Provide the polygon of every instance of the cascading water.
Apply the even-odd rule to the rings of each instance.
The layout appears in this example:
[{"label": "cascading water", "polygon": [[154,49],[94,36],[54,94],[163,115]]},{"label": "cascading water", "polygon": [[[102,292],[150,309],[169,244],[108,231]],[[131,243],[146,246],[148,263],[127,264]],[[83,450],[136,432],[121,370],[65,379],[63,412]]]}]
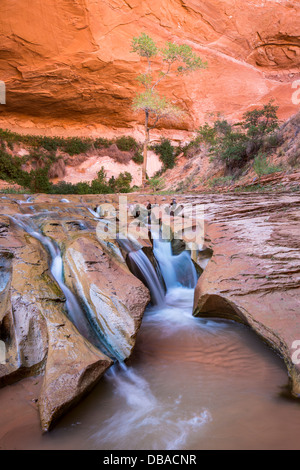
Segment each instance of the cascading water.
[{"label": "cascading water", "polygon": [[[117,436],[119,447],[126,448],[126,443],[129,435],[134,435],[136,440],[137,448],[147,448],[149,440],[153,449],[174,449],[183,447],[192,433],[199,432],[201,428],[211,421],[211,416],[208,410],[203,408],[196,412],[191,411],[188,416],[180,413],[176,414],[174,410],[179,409],[182,399],[180,395],[171,400],[155,396],[147,379],[133,367],[127,367],[123,362],[113,366],[106,374],[106,380],[113,386],[114,394],[123,404],[123,411],[113,414],[105,422],[102,430],[95,433],[92,437],[105,446],[106,442],[110,448],[116,436],[116,429],[118,429]],[[151,305],[145,315],[143,323],[157,326],[167,336],[172,332],[180,330],[185,324],[189,326],[196,321],[192,316],[192,312],[194,288],[197,281],[197,274],[188,252],[184,252],[177,256],[172,255],[170,242],[155,240],[154,254],[159,264],[167,289],[166,295],[151,262],[142,249],[129,252],[130,266],[133,273],[145,282],[151,292]],[[128,252],[132,246],[127,239],[122,245]],[[163,435],[157,440],[157,429],[164,429]]]},{"label": "cascading water", "polygon": [[145,254],[141,248],[140,250],[131,252],[128,255],[133,273],[145,283],[148,287],[150,291],[151,296],[151,300],[154,305],[163,305],[165,296],[163,288],[152,264],[148,258]]},{"label": "cascading water", "polygon": [[171,242],[157,239],[153,239],[153,252],[155,257],[159,264],[160,269],[166,285],[167,289],[181,286],[191,288],[195,288],[197,281],[197,274],[189,253],[188,251],[184,251],[178,255],[172,255],[172,249]]},{"label": "cascading water", "polygon": [[[137,339],[136,347],[128,365],[117,363],[109,370],[90,396],[66,416],[49,435],[41,437],[39,423],[33,408],[31,416],[21,399],[12,401],[10,392],[6,396],[3,388],[0,403],[0,423],[5,431],[0,438],[0,448],[43,449],[138,449],[233,449],[257,448],[258,443],[263,448],[278,448],[278,443],[284,448],[299,448],[299,431],[300,409],[297,404],[279,399],[277,392],[286,381],[286,370],[279,358],[243,325],[219,320],[194,318],[192,312],[194,289],[196,278],[194,267],[188,252],[173,257],[169,242],[155,240],[155,253],[168,288],[162,304],[148,306]],[[53,270],[60,279],[62,267],[54,249]],[[145,278],[150,279],[153,275],[150,260],[145,267]],[[143,256],[138,250],[134,256],[140,264]],[[15,416],[22,416],[19,424]],[[37,238],[45,242],[37,233]]]},{"label": "cascading water", "polygon": [[76,297],[70,289],[64,284],[63,267],[63,262],[59,248],[52,240],[42,234],[37,227],[31,217],[25,215],[20,217],[20,216],[11,217],[15,224],[31,235],[35,239],[39,240],[42,245],[46,248],[50,255],[51,259],[50,272],[64,294],[66,299],[66,308],[70,319],[74,324],[80,333],[95,346],[103,351],[104,353],[114,357],[113,353],[102,340],[98,336],[91,326],[85,313]]}]

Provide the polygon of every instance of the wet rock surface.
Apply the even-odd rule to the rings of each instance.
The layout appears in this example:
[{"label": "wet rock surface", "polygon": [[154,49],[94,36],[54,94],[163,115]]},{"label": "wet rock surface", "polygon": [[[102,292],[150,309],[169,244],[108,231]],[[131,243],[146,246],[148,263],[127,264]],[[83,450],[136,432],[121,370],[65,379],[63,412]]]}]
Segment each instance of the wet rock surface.
[{"label": "wet rock surface", "polygon": [[[35,195],[30,197],[9,195],[1,197],[0,236],[1,254],[0,277],[0,337],[7,345],[7,363],[0,365],[0,385],[4,386],[31,375],[42,374],[43,380],[38,403],[43,430],[48,430],[55,424],[56,420],[93,387],[112,363],[111,350],[118,359],[124,360],[131,355],[144,310],[150,299],[149,291],[129,270],[126,263],[126,244],[120,247],[112,238],[102,239],[98,235],[102,233],[113,214],[108,214],[107,222],[100,226],[95,207],[101,203],[118,205],[118,195],[92,196],[70,196],[62,202],[61,196]],[[247,324],[265,341],[284,358],[291,380],[293,394],[300,395],[300,367],[292,361],[293,342],[300,339],[300,241],[300,195],[282,192],[269,194],[261,193],[183,195],[176,197],[179,204],[202,204],[204,209],[205,229],[204,245],[200,251],[192,250],[192,258],[201,275],[195,291],[194,316],[227,318]],[[50,253],[41,242],[19,226],[20,214],[22,220],[32,220],[44,236],[58,247],[63,263],[65,284],[76,296],[89,321],[106,339],[107,350],[101,351],[80,333],[70,319],[66,304],[66,296],[52,274]],[[137,204],[168,204],[172,200],[169,196],[129,194],[128,207]],[[131,246],[134,251],[142,248],[150,260],[153,255],[150,241],[141,238]],[[169,220],[175,233],[182,218],[178,216]],[[173,250],[180,254],[183,248],[183,242],[173,240]],[[187,225],[189,231],[194,224],[192,219]]]},{"label": "wet rock surface", "polygon": [[[124,360],[131,354],[144,310],[150,299],[148,289],[131,274],[119,249],[111,243],[109,247],[100,243],[95,234],[97,221],[88,210],[88,202],[81,203],[76,196],[71,203],[60,202],[60,198],[44,196],[17,199],[13,196],[5,197],[1,201],[0,234],[1,257],[0,274],[0,339],[6,344],[6,364],[0,364],[0,386],[5,386],[28,376],[40,374],[44,377],[38,402],[42,429],[49,430],[61,416],[95,385],[104,373],[114,363],[111,357]],[[80,333],[72,321],[72,304],[67,308],[66,296],[52,274],[51,253],[30,231],[25,230],[21,223],[27,223],[61,250],[65,280],[76,295],[82,307],[82,315],[87,315],[89,308],[95,318],[102,335],[112,337],[112,353],[110,358]]]},{"label": "wet rock surface", "polygon": [[206,245],[213,250],[213,255],[196,287],[194,303],[194,315],[219,317],[233,319],[248,324],[284,358],[292,381],[293,394],[300,395],[300,367],[292,362],[294,340],[300,340],[300,196],[281,193],[283,194],[251,194],[202,196],[189,199],[204,204],[206,222],[205,231]]}]

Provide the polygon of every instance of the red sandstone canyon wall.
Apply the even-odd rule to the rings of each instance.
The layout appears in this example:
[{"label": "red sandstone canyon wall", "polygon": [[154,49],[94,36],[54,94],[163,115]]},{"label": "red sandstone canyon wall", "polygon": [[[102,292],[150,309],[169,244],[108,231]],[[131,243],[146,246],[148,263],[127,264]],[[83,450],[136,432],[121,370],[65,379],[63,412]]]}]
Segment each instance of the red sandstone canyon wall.
[{"label": "red sandstone canyon wall", "polygon": [[[298,0],[101,0],[0,0],[0,80],[5,81],[7,89],[7,105],[0,105],[0,126],[26,131],[34,129],[38,132],[79,132],[85,134],[130,128],[142,122],[142,116],[132,113],[131,102],[137,88],[136,75],[142,71],[143,65],[135,54],[130,53],[131,38],[143,31],[162,43],[166,40],[189,43],[208,63],[208,70],[193,73],[186,77],[165,82],[161,90],[186,110],[186,119],[175,125],[182,130],[192,130],[207,118],[208,113],[220,112],[231,118],[238,118],[245,110],[274,98],[280,109],[280,118],[286,118],[295,113],[300,107],[292,103],[292,83],[300,78],[300,4]],[[170,129],[176,126],[165,122],[164,127]]]}]

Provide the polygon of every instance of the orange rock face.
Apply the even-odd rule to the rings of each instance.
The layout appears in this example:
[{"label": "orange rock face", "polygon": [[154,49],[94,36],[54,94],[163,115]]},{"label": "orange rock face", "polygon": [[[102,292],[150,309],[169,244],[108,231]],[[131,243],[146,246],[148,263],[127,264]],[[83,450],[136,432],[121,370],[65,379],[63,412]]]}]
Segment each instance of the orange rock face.
[{"label": "orange rock face", "polygon": [[160,43],[168,40],[188,43],[208,64],[208,70],[193,73],[185,78],[166,81],[160,90],[186,110],[186,119],[175,124],[163,123],[164,129],[192,130],[206,119],[208,113],[220,112],[230,118],[238,118],[245,110],[273,98],[280,107],[280,117],[285,118],[296,112],[299,106],[292,102],[292,83],[299,79],[300,47],[300,13],[299,2],[294,0],[205,0],[143,0],[76,0],[32,0],[29,4],[20,0],[1,0],[0,9],[1,29],[0,80],[5,81],[7,90],[7,105],[0,105],[0,126],[27,131],[63,134],[117,133],[142,124],[142,117],[131,112],[131,103],[138,86],[135,78],[144,68],[137,55],[130,53],[132,37],[144,31]]}]

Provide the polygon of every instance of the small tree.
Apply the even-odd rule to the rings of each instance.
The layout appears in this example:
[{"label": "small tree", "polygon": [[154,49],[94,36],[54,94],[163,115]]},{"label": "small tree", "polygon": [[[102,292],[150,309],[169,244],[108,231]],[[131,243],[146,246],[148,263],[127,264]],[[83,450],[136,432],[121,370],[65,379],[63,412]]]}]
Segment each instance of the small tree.
[{"label": "small tree", "polygon": [[[145,114],[145,137],[143,155],[142,180],[143,185],[146,179],[147,157],[147,152],[150,136],[151,129],[155,128],[159,120],[163,118],[179,118],[182,112],[178,107],[173,104],[164,96],[160,96],[156,89],[160,82],[168,76],[175,73],[183,75],[196,70],[206,68],[207,64],[193,52],[191,47],[185,44],[179,45],[171,42],[167,42],[164,48],[159,49],[154,40],[143,32],[140,36],[132,38],[132,52],[136,53],[141,57],[147,59],[147,67],[146,71],[138,76],[138,80],[145,89],[142,93],[138,93],[135,98],[133,104],[134,111],[143,111]],[[159,59],[162,63],[161,69],[157,72],[153,71],[152,62],[155,59]]]}]

